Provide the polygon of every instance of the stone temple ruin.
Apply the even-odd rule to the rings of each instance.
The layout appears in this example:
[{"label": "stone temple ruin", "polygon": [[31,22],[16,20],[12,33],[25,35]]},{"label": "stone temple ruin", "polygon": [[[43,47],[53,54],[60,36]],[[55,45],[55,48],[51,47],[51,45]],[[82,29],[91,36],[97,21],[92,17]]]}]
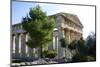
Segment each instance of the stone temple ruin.
[{"label": "stone temple ruin", "polygon": [[[74,40],[79,40],[82,36],[82,32],[83,26],[80,21],[78,17],[76,16],[78,15],[68,14],[70,13],[66,13],[60,12],[62,13],[58,13],[50,16],[48,17],[54,17],[54,18],[56,22],[56,26],[54,30],[53,37],[53,41],[48,45],[44,48],[44,47],[41,49],[46,50],[53,50],[53,49],[57,51],[57,57],[60,58],[64,57],[65,53],[64,49],[61,47],[60,42],[59,40],[63,37],[67,39],[68,41],[68,43],[70,43]],[[13,25],[12,26],[12,46],[11,44],[12,48],[12,59],[21,59],[19,58],[24,59],[28,59],[32,60],[32,58],[38,58],[38,52],[37,48],[31,49],[31,48],[27,46],[25,42],[27,41],[29,36],[28,37],[27,31],[23,30],[21,23]],[[66,48],[67,50],[67,58],[71,58],[71,54],[69,50]]]}]

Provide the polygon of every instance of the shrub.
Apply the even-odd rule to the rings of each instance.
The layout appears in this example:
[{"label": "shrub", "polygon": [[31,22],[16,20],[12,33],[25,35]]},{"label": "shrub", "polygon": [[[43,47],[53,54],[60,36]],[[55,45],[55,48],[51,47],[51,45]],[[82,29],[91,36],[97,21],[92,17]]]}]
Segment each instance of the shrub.
[{"label": "shrub", "polygon": [[54,50],[51,50],[50,52],[49,50],[46,57],[51,58],[55,58],[57,54],[58,53]]},{"label": "shrub", "polygon": [[56,57],[57,53],[55,50],[52,50],[48,51],[46,50],[42,52],[42,58],[52,58]]},{"label": "shrub", "polygon": [[12,60],[12,63],[21,63],[23,61],[20,59],[16,59]]},{"label": "shrub", "polygon": [[45,58],[47,55],[48,51],[46,50],[42,52],[42,58]]},{"label": "shrub", "polygon": [[72,61],[75,62],[86,62],[87,61],[87,57],[83,55],[77,53],[77,54],[73,56]]},{"label": "shrub", "polygon": [[72,50],[77,48],[76,47],[78,41],[76,40],[72,41],[68,46],[68,48]]}]

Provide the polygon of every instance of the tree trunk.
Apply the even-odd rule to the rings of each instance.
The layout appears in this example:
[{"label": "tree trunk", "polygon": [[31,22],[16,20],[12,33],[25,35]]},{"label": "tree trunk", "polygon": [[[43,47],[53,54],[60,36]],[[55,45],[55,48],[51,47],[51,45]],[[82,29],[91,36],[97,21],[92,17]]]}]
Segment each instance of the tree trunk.
[{"label": "tree trunk", "polygon": [[38,64],[42,64],[42,46],[38,48]]}]

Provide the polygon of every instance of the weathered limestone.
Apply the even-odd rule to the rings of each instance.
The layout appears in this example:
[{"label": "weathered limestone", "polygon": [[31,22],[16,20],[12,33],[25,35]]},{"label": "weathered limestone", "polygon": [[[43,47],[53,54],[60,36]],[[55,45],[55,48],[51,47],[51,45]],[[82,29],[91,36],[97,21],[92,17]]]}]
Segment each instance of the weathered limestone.
[{"label": "weathered limestone", "polygon": [[29,60],[32,61],[34,60],[33,49],[29,47],[28,50],[29,48],[28,52],[29,50]]},{"label": "weathered limestone", "polygon": [[64,32],[63,30],[63,33],[61,27],[58,27],[58,33],[57,37],[59,37],[57,39],[58,43],[57,41],[58,45],[58,49],[57,47],[58,53],[58,59],[62,58],[63,56],[64,58],[63,48],[61,46],[61,41],[60,43],[61,38],[65,37]]},{"label": "weathered limestone", "polygon": [[19,34],[16,34],[15,43],[15,53],[16,59],[19,59],[20,58],[19,51]]},{"label": "weathered limestone", "polygon": [[26,58],[26,39],[25,41],[26,37],[25,35],[27,34],[23,33],[21,37],[21,57],[23,60],[24,62]]},{"label": "weathered limestone", "polygon": [[65,37],[68,42],[69,44],[70,42],[70,30],[66,29],[65,30]]},{"label": "weathered limestone", "polygon": [[12,57],[15,58],[15,35],[13,35],[12,38],[12,47],[11,45],[12,51]]},{"label": "weathered limestone", "polygon": [[55,43],[55,37],[53,35],[53,49],[55,50],[56,49],[55,46],[56,46]]},{"label": "weathered limestone", "polygon": [[[26,53],[28,56],[28,45],[26,44]],[[26,42],[28,41],[28,34],[26,34]]]}]

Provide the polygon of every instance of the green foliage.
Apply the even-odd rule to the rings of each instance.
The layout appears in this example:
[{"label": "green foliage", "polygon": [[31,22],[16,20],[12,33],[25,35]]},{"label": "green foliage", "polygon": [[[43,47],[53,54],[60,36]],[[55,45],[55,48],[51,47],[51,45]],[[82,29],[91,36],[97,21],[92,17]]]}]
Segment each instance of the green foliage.
[{"label": "green foliage", "polygon": [[78,40],[75,40],[71,42],[68,46],[68,48],[72,50],[75,49],[76,49],[77,41]]},{"label": "green foliage", "polygon": [[55,22],[53,18],[51,19],[49,19],[45,12],[42,11],[39,5],[34,8],[31,8],[29,12],[29,16],[27,16],[24,18],[23,19],[22,23],[23,27],[28,33],[30,37],[29,38],[28,42],[27,43],[29,47],[34,48],[39,47],[43,45],[48,44],[51,40],[52,42],[52,36],[53,30],[55,26]]},{"label": "green foliage", "polygon": [[42,52],[42,56],[43,58],[47,57],[48,51],[46,50]]},{"label": "green foliage", "polygon": [[72,50],[76,50],[76,54],[72,57],[72,61],[75,62],[80,62],[87,61],[87,55],[88,49],[86,45],[85,44],[85,40],[82,39],[84,38],[79,38],[81,39],[77,41],[75,40],[71,43],[69,43],[71,44],[67,47]]},{"label": "green foliage", "polygon": [[74,55],[72,59],[73,62],[86,62],[87,61],[87,57],[83,55],[81,55],[78,53]]},{"label": "green foliage", "polygon": [[51,58],[55,58],[57,54],[58,53],[54,50],[51,50],[50,52],[49,50],[46,57]]},{"label": "green foliage", "polygon": [[61,47],[66,48],[68,45],[68,43],[66,39],[65,38],[61,38],[60,40],[61,44]]},{"label": "green foliage", "polygon": [[85,40],[82,39],[84,38],[80,38],[80,40],[76,41],[78,40],[74,40],[71,44],[70,42],[70,45],[67,47],[72,50],[74,49],[81,53],[85,53],[86,54],[88,48],[87,47],[85,44]]},{"label": "green foliage", "polygon": [[20,59],[16,59],[12,60],[12,63],[21,63],[23,61]]},{"label": "green foliage", "polygon": [[29,14],[32,19],[35,20],[36,18],[42,20],[46,17],[47,17],[45,12],[42,11],[40,6],[38,4],[35,8],[31,8]]},{"label": "green foliage", "polygon": [[46,50],[42,52],[42,57],[44,58],[48,57],[46,58],[52,58],[56,57],[57,53],[55,50],[46,51]]},{"label": "green foliage", "polygon": [[[73,56],[72,61],[75,62],[80,62],[91,61],[95,60],[95,56],[97,56],[95,54],[97,53],[92,53],[93,51],[96,52],[95,49],[96,48],[95,45],[95,39],[93,37],[95,36],[90,37],[90,34],[87,40],[87,44],[86,41],[82,40],[84,39],[82,37],[78,42],[77,40],[75,44],[74,42],[74,46],[71,46],[75,48],[72,48],[76,50],[76,54]],[[93,48],[91,45],[93,45],[94,44]],[[92,40],[92,38],[93,38],[93,39]],[[93,57],[93,55],[94,55],[94,56]]]},{"label": "green foliage", "polygon": [[82,37],[77,43],[76,47],[78,51],[81,55],[85,55],[86,56],[88,51],[88,47],[86,45],[84,40],[83,39]]},{"label": "green foliage", "polygon": [[72,61],[75,62],[80,62],[91,61],[96,60],[96,39],[95,34],[91,34],[93,35],[89,35],[86,40],[86,41],[82,39],[84,38],[80,38],[80,40],[76,41],[76,40],[71,43],[69,43],[71,44],[67,47],[72,50],[76,50],[76,54],[73,56]]},{"label": "green foliage", "polygon": [[94,33],[90,34],[87,38],[87,44],[86,44],[88,47],[88,54],[92,57],[96,59],[96,37]]}]

